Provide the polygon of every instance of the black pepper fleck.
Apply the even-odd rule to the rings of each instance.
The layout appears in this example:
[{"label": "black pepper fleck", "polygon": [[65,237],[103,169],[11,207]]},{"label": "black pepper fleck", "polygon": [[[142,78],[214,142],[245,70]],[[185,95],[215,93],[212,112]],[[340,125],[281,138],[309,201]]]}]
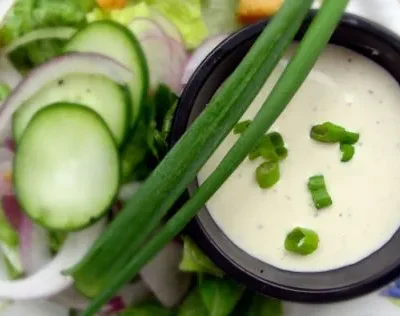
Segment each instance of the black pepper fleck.
[{"label": "black pepper fleck", "polygon": [[348,61],[350,64],[352,62],[352,58],[348,58],[347,62]]},{"label": "black pepper fleck", "polygon": [[370,94],[374,94],[374,91],[370,89],[368,89],[368,93]]},{"label": "black pepper fleck", "polygon": [[340,212],[339,217],[343,217],[343,213],[341,213]]},{"label": "black pepper fleck", "polygon": [[379,125],[380,123],[380,121],[376,121],[376,124]]},{"label": "black pepper fleck", "polygon": [[58,81],[58,85],[61,86],[66,82],[62,79],[61,79],[59,80]]}]

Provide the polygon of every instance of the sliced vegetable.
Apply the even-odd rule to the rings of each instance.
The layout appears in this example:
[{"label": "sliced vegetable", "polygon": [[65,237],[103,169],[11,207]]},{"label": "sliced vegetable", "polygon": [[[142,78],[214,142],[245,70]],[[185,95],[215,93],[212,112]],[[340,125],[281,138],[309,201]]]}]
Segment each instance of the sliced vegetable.
[{"label": "sliced vegetable", "polygon": [[276,184],[279,181],[280,177],[280,173],[279,164],[276,162],[270,161],[269,161],[262,163],[256,170],[256,179],[258,183],[259,187],[263,189],[270,188]]},{"label": "sliced vegetable", "polygon": [[281,148],[285,146],[285,144],[283,138],[281,134],[277,132],[270,132],[272,133],[268,133],[267,136],[269,139],[272,145],[276,148]]},{"label": "sliced vegetable", "polygon": [[100,116],[93,111],[83,106],[65,103],[57,103],[40,110],[32,119],[21,140],[14,161],[14,184],[18,199],[22,208],[33,220],[50,229],[68,231],[80,229],[92,223],[102,216],[108,210],[117,194],[119,187],[120,170],[118,152],[109,130]]},{"label": "sliced vegetable", "polygon": [[142,279],[152,291],[157,299],[166,307],[171,308],[175,306],[186,296],[192,281],[192,275],[190,274],[179,271],[179,264],[183,253],[181,244],[175,242],[171,242],[158,253],[141,271],[140,275]]},{"label": "sliced vegetable", "polygon": [[151,19],[155,21],[158,25],[160,25],[166,34],[171,38],[179,42],[180,43],[184,43],[184,40],[181,33],[175,25],[167,18],[160,12],[156,9],[152,8],[150,8]]},{"label": "sliced vegetable", "polygon": [[67,40],[75,34],[76,30],[75,28],[67,27],[53,27],[49,28],[42,28],[34,30],[15,40],[9,45],[0,51],[1,54],[7,55],[19,48],[23,46],[32,42],[35,42],[39,40],[50,39],[62,39]]},{"label": "sliced vegetable", "polygon": [[[258,140],[272,124],[290,101],[306,78],[328,42],[348,4],[348,0],[325,0],[314,21],[304,37],[291,61],[285,69],[283,76],[279,79],[272,92],[248,129],[239,139],[211,176],[201,185],[189,201],[158,231],[156,235],[136,252],[133,252],[122,271],[115,275],[103,291],[92,303],[82,316],[88,316],[96,312],[123,283],[129,280],[159,251],[185,227],[207,201],[229,177],[246,157]],[[161,180],[165,189],[166,178],[161,176],[156,169],[128,205],[127,212],[129,207],[135,205],[135,197],[152,202],[145,205],[147,207],[154,203],[154,190],[146,192],[149,186],[153,184],[153,180]],[[290,21],[290,27],[296,26],[296,17],[302,19],[301,10],[306,8],[304,15],[312,2],[286,0],[281,10],[276,17],[286,13],[286,9],[294,9],[298,16],[294,15]],[[170,152],[159,166],[161,169],[177,149],[180,155],[184,154],[178,150],[193,130],[198,135],[204,135],[205,128],[201,124],[201,115],[177,145]],[[116,229],[103,235],[114,248],[117,243],[111,242],[111,237],[115,237]],[[120,229],[124,226],[116,221],[123,219],[123,214],[128,214],[123,212],[113,223]],[[274,23],[270,25],[260,38],[262,47],[262,42]],[[247,63],[248,55],[235,71],[240,70],[242,65]],[[229,126],[228,133],[239,119],[241,115]],[[224,89],[220,89],[216,96],[224,95]],[[226,100],[218,104],[218,110],[221,111],[221,105],[226,104]],[[214,105],[211,101],[204,113]],[[110,266],[108,265],[101,271],[110,271]],[[136,235],[136,239],[128,239],[132,246],[132,240],[141,240]],[[172,193],[170,189],[166,197],[171,198]],[[164,209],[160,205],[157,209],[158,213]],[[234,75],[233,79],[244,79]],[[140,208],[142,215],[144,209],[148,210],[148,208]],[[249,54],[257,47],[257,42]],[[181,160],[178,160],[181,169],[182,167]],[[83,275],[80,268],[80,280]],[[144,230],[140,230],[142,238]],[[263,71],[256,70],[260,75]],[[155,222],[160,223],[160,217]],[[305,6],[296,7],[296,4]],[[196,130],[197,123],[200,129]],[[74,270],[75,280],[77,274]],[[256,83],[253,79],[252,86]],[[280,21],[279,17],[274,21]],[[261,54],[262,58],[267,54]],[[126,231],[123,232],[126,238]],[[128,223],[132,226],[132,222]]]},{"label": "sliced vegetable", "polygon": [[221,278],[224,274],[197,246],[189,237],[184,237],[184,248],[183,257],[179,267],[181,271],[188,272],[203,274],[204,273],[216,276]]},{"label": "sliced vegetable", "polygon": [[343,127],[337,125],[330,122],[325,122],[325,123],[318,125],[313,126],[310,133],[310,137],[315,140],[322,142],[329,143],[339,143],[339,142],[343,143],[352,144],[356,143],[359,139],[359,135],[360,134],[346,131]]},{"label": "sliced vegetable", "polygon": [[188,83],[191,77],[196,70],[201,64],[208,55],[222,42],[229,36],[226,35],[219,35],[207,39],[193,52],[186,65],[182,79],[182,84],[185,85]]},{"label": "sliced vegetable", "polygon": [[8,98],[0,109],[0,138],[3,140],[10,122],[15,111],[25,102],[41,90],[41,88],[57,79],[73,73],[97,75],[103,75],[119,84],[124,85],[133,80],[132,73],[125,67],[111,59],[98,54],[88,53],[72,53],[55,58],[35,69],[27,76],[23,80]]},{"label": "sliced vegetable", "polygon": [[201,296],[206,307],[210,315],[217,316],[228,316],[232,312],[242,296],[246,287],[243,286],[230,279],[212,278],[208,277],[200,282],[199,289]]},{"label": "sliced vegetable", "polygon": [[65,52],[92,52],[101,54],[116,60],[130,69],[133,74],[133,79],[127,83],[130,91],[132,102],[131,121],[131,125],[135,124],[142,107],[147,97],[149,78],[149,74],[144,54],[140,45],[132,33],[122,25],[111,21],[104,20],[91,23],[76,34],[65,47]]},{"label": "sliced vegetable", "polygon": [[33,224],[31,220],[23,213],[19,229],[20,243],[20,254],[22,266],[26,276],[32,275],[38,271],[44,266],[50,262],[52,258],[48,244],[49,240],[48,239],[47,231],[38,225]]},{"label": "sliced vegetable", "polygon": [[149,69],[150,75],[150,87],[153,93],[157,89],[160,83],[164,83],[176,93],[180,93],[182,87],[181,84],[181,80],[187,60],[187,55],[184,46],[180,43],[168,37],[161,27],[153,21],[149,19],[138,18],[133,20],[129,25],[129,29],[135,34],[143,48]]},{"label": "sliced vegetable", "polygon": [[313,202],[315,206],[318,210],[331,206],[333,202],[332,203],[332,199],[329,194],[326,188],[322,188],[314,191],[311,191]]},{"label": "sliced vegetable", "polygon": [[244,120],[246,121],[242,121],[235,125],[234,130],[233,128],[233,133],[236,134],[241,134],[248,128],[251,123],[251,120]]},{"label": "sliced vegetable", "polygon": [[[183,211],[183,217],[172,221],[171,230],[164,228],[150,242],[143,246],[148,237],[160,223],[164,216],[190,183],[195,179],[198,171],[233,128],[264,84],[265,80],[272,71],[292,41],[311,4],[311,0],[300,1],[288,0],[281,11],[261,35],[244,60],[216,94],[202,114],[152,173],[119,215],[109,226],[107,231],[99,240],[87,257],[69,271],[74,277],[76,286],[84,293],[91,296],[101,293],[85,312],[87,316],[98,310],[121,285],[131,279],[138,266],[142,267],[144,263],[151,259],[156,252],[162,249],[161,244],[165,247],[165,242],[171,235],[175,236],[197,211],[197,203],[194,212],[192,208],[187,212]],[[256,140],[264,133],[266,124],[262,121],[263,133],[257,134]],[[139,259],[135,256],[141,252]],[[288,93],[280,93],[282,97]],[[250,144],[252,148],[255,142]]]},{"label": "sliced vegetable", "polygon": [[325,180],[323,175],[317,175],[309,178],[308,185],[309,190],[312,191],[318,190],[321,189],[326,188]]},{"label": "sliced vegetable", "polygon": [[0,104],[2,104],[7,98],[11,92],[11,90],[9,86],[6,83],[0,82]]},{"label": "sliced vegetable", "polygon": [[51,297],[71,286],[74,282],[71,278],[64,276],[61,272],[68,267],[74,264],[82,258],[94,241],[101,233],[105,226],[105,222],[101,221],[96,224],[80,232],[70,234],[61,250],[51,262],[33,275],[23,279],[14,281],[6,281],[0,280],[0,298],[14,300],[30,300]]},{"label": "sliced vegetable", "polygon": [[287,236],[285,242],[285,249],[290,252],[301,255],[308,255],[316,251],[319,245],[319,238],[317,234],[312,230],[305,228],[299,227],[295,227]]},{"label": "sliced vegetable", "polygon": [[318,210],[329,206],[332,205],[332,200],[327,190],[324,177],[321,175],[317,175],[310,178],[308,182],[308,187],[312,197],[314,204],[314,205]]},{"label": "sliced vegetable", "polygon": [[111,131],[117,144],[120,146],[125,139],[130,126],[130,109],[131,105],[126,89],[103,76],[84,74],[74,74],[61,77],[45,86],[37,93],[32,97],[21,105],[14,115],[13,120],[13,136],[18,145],[24,132],[32,118],[36,113],[49,104],[57,102],[65,102],[78,103],[84,105],[93,110],[102,117]]},{"label": "sliced vegetable", "polygon": [[341,161],[343,162],[347,162],[351,160],[353,157],[355,153],[355,147],[352,145],[343,143],[341,144],[340,145],[340,149],[342,153]]}]

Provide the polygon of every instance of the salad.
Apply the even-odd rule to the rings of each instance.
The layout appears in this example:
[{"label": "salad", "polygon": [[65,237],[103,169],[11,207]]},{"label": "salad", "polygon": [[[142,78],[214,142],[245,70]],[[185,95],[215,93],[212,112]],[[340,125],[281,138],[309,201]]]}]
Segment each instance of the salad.
[{"label": "salad", "polygon": [[[243,91],[238,98],[224,99],[224,107],[234,109],[242,96],[256,95],[265,79],[259,76],[253,86],[254,66],[266,45],[274,56],[282,55],[285,47],[290,44],[297,30],[290,25],[300,25],[313,1],[288,0],[283,4],[274,0],[254,11],[254,0],[154,0],[138,1],[116,0],[43,0],[37,1],[17,0],[1,22],[0,37],[0,175],[1,204],[0,213],[0,247],[3,260],[8,272],[8,281],[0,281],[0,296],[3,306],[19,300],[46,299],[55,301],[69,308],[72,314],[97,315],[282,315],[281,302],[252,293],[223,274],[187,236],[176,236],[195,213],[201,201],[186,206],[162,227],[169,210],[196,173],[195,165],[204,163],[212,152],[207,144],[226,135],[240,116],[239,110],[225,112],[234,118],[227,121],[224,110],[212,116],[213,107],[218,109],[218,95],[197,125],[206,137],[201,138],[195,129],[188,132],[180,144],[169,150],[168,139],[179,95],[195,70],[210,51],[241,25],[278,13],[271,23],[282,27],[268,28],[246,63],[238,67],[237,74],[222,90],[222,95],[235,91]],[[322,49],[347,4],[346,0],[327,1],[321,18],[330,21],[314,35],[315,53]],[[300,52],[301,69],[298,84],[304,80],[317,56]],[[263,66],[273,69],[274,60],[263,54],[261,60]],[[213,123],[218,126],[222,122],[221,135],[214,135]],[[293,85],[287,89],[288,97],[296,92],[297,87]],[[273,105],[283,111],[285,102],[281,101]],[[257,140],[243,133],[249,145]],[[220,186],[224,179],[217,174],[214,179]],[[279,45],[270,42],[270,38],[279,38]],[[311,49],[306,42],[304,50]],[[316,32],[318,24],[310,32]]]},{"label": "salad", "polygon": [[[237,0],[189,0],[151,1],[97,0],[41,1],[17,0],[0,24],[0,102],[2,106],[0,118],[1,147],[0,152],[0,189],[1,197],[0,220],[0,245],[2,260],[12,282],[0,282],[0,297],[6,298],[1,302],[2,308],[19,299],[49,299],[66,307],[74,313],[85,309],[89,301],[87,293],[77,290],[72,279],[61,274],[80,260],[104,229],[108,221],[112,221],[169,149],[167,142],[178,97],[191,75],[210,51],[242,24],[235,13],[239,5]],[[282,314],[280,302],[259,297],[228,278],[212,263],[188,237],[182,237],[168,244],[140,273],[140,277],[124,287],[102,308],[101,315],[175,315],[190,315],[196,311],[203,315],[229,315],[235,310],[245,310],[261,315],[272,312],[276,315]],[[60,186],[51,190],[42,190],[48,180],[58,176]],[[60,189],[67,200],[62,201]],[[64,212],[68,217],[59,217]]]}]

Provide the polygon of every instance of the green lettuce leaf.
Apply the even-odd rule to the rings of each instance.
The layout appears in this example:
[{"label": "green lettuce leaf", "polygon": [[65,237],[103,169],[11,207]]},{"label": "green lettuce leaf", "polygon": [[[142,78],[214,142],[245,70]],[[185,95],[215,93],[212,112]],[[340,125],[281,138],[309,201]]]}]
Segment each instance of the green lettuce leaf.
[{"label": "green lettuce leaf", "polygon": [[[57,26],[73,26],[78,27],[82,25],[86,22],[86,13],[94,8],[95,0],[18,0],[7,16],[4,26],[0,30],[0,47],[8,44],[25,34],[31,31],[39,28]],[[55,40],[42,40],[27,45],[13,52],[10,57],[12,61],[18,68],[23,70],[28,69],[49,59],[60,54],[62,50],[63,41]]]},{"label": "green lettuce leaf", "polygon": [[187,48],[191,49],[196,47],[207,38],[209,34],[203,18],[201,0],[147,0],[146,2],[159,11],[174,24],[175,24],[182,34]]}]

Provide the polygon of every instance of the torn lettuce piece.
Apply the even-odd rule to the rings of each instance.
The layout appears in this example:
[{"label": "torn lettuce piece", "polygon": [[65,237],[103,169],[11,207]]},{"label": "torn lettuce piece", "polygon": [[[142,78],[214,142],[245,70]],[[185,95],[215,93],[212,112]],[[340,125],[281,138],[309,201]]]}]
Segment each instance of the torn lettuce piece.
[{"label": "torn lettuce piece", "polygon": [[183,258],[180,265],[180,270],[185,272],[204,273],[215,276],[219,277],[223,277],[224,273],[207,257],[189,237],[184,237],[184,251]]},{"label": "torn lettuce piece", "polygon": [[200,45],[209,35],[202,11],[202,7],[201,0],[145,0],[149,5],[159,11],[176,26],[182,35],[187,48],[192,49]]},{"label": "torn lettuce piece", "polygon": [[241,27],[237,20],[236,13],[239,0],[202,0],[202,12],[206,26],[208,30],[210,36],[222,34],[228,34],[235,31]]}]

